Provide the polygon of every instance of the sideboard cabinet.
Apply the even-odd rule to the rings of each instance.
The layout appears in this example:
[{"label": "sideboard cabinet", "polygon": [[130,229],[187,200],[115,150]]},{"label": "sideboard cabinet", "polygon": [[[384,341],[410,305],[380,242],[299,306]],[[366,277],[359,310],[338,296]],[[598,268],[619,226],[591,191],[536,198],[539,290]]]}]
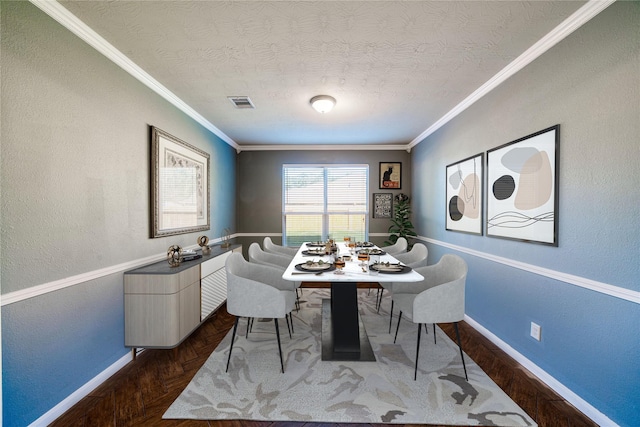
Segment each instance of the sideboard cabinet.
[{"label": "sideboard cabinet", "polygon": [[131,270],[124,273],[125,346],[133,348],[134,355],[136,348],[175,348],[226,301],[226,273],[224,267],[227,257],[233,252],[242,252],[242,245],[233,245],[227,249],[216,245],[211,248],[211,254],[205,255],[198,259],[181,263],[179,267],[170,267],[166,260]]}]

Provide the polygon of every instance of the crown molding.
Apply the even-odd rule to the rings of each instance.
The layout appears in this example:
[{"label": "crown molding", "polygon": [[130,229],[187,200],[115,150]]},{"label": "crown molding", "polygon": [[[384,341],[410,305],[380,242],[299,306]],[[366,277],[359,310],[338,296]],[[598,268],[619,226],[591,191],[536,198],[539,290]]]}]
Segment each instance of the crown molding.
[{"label": "crown molding", "polygon": [[33,4],[70,31],[149,88],[199,123],[229,145],[237,150],[240,148],[237,143],[169,90],[88,26],[56,1],[52,0],[28,0]]},{"label": "crown molding", "polygon": [[410,148],[406,145],[372,145],[368,144],[364,145],[342,144],[321,144],[305,145],[301,144],[291,145],[282,145],[244,145],[237,149],[238,154],[242,151],[334,151],[339,150],[362,151],[370,151],[374,150],[385,151],[401,151],[405,150],[410,153]]},{"label": "crown molding", "polygon": [[409,143],[405,145],[250,145],[242,146],[238,144],[151,76],[55,0],[28,0],[33,4],[141,82],[199,123],[237,151],[281,151],[296,150],[300,151],[321,150],[404,150],[408,152],[414,147],[487,94],[591,19],[612,4],[616,0],[590,0],[583,6],[466,98]]},{"label": "crown molding", "polygon": [[559,25],[537,42],[456,106],[408,144],[407,149],[411,148],[418,144],[465,110],[481,98],[543,54],[613,3],[616,0],[591,0],[566,19]]}]

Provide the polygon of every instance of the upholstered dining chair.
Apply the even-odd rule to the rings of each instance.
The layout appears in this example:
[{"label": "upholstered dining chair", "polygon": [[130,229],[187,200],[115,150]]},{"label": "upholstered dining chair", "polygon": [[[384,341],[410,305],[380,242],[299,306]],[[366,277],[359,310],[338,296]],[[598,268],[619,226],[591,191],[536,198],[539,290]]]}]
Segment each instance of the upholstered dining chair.
[{"label": "upholstered dining chair", "polygon": [[[415,269],[415,268],[427,266],[428,248],[423,243],[415,243],[410,251],[393,255],[397,260],[403,264]],[[393,293],[392,282],[378,282],[381,286],[377,294],[377,305],[378,313],[380,308],[384,291],[387,290],[391,293]],[[389,332],[391,332],[392,320],[394,306],[392,298],[391,304],[389,326]]]},{"label": "upholstered dining chair", "polygon": [[282,254],[277,254],[268,252],[263,250],[257,242],[254,242],[249,245],[248,251],[249,261],[255,263],[266,265],[277,266],[285,270],[289,265],[291,263],[292,257],[288,257]]},{"label": "upholstered dining chair", "polygon": [[267,236],[263,241],[263,247],[264,251],[268,252],[282,255],[286,256],[291,259],[297,254],[299,248],[278,245],[274,243],[271,238]]},{"label": "upholstered dining chair", "polygon": [[[263,250],[257,242],[252,242],[248,249],[249,262],[275,267],[284,272],[291,262],[293,258],[289,258],[285,255],[270,253]],[[296,291],[296,305],[299,311],[299,303],[298,290],[303,282],[294,282]]]},{"label": "upholstered dining chair", "polygon": [[232,338],[227,362],[226,371],[228,370],[238,325],[240,317],[255,318],[273,318],[275,326],[282,372],[284,373],[284,367],[278,322],[278,318],[285,318],[289,326],[289,319],[296,300],[296,295],[293,283],[282,279],[282,271],[274,267],[247,262],[240,253],[233,253],[228,258],[225,264],[225,268],[227,276],[227,311],[236,317],[233,329]]},{"label": "upholstered dining chair", "polygon": [[394,342],[395,343],[403,314],[414,323],[418,324],[416,355],[414,381],[417,376],[417,372],[421,329],[423,324],[433,323],[435,336],[435,323],[454,323],[455,330],[466,379],[468,379],[458,326],[458,322],[463,320],[465,312],[465,287],[467,272],[467,266],[464,260],[457,255],[445,254],[438,263],[430,266],[416,268],[415,270],[424,276],[424,280],[416,283],[393,283],[393,290],[392,299],[400,311]]},{"label": "upholstered dining chair", "polygon": [[380,248],[390,255],[394,256],[399,253],[406,252],[408,247],[408,243],[406,239],[403,237],[398,237],[398,238],[395,244],[383,247]]}]

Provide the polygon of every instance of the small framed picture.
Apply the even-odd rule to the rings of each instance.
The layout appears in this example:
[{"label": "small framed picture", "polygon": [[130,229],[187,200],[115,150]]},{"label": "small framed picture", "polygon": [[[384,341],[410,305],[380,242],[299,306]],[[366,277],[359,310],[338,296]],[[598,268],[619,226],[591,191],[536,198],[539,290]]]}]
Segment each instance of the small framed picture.
[{"label": "small framed picture", "polygon": [[393,193],[373,193],[373,199],[374,203],[373,218],[392,218],[393,210]]},{"label": "small framed picture", "polygon": [[393,162],[389,163],[381,162],[379,164],[379,189],[401,189],[401,184],[402,162]]}]

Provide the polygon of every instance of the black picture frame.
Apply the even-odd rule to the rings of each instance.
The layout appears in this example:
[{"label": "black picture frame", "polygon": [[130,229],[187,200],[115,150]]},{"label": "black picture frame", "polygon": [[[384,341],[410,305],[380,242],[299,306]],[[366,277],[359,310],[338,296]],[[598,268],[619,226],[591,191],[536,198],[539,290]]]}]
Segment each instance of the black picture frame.
[{"label": "black picture frame", "polygon": [[483,235],[483,215],[484,153],[480,153],[446,166],[446,181],[445,226],[446,230],[478,235]]},{"label": "black picture frame", "polygon": [[559,155],[560,125],[555,125],[487,151],[486,236],[495,237],[558,247]]},{"label": "black picture frame", "polygon": [[379,189],[401,189],[402,179],[402,162],[379,162]]},{"label": "black picture frame", "polygon": [[373,193],[373,218],[393,218],[393,193]]}]

